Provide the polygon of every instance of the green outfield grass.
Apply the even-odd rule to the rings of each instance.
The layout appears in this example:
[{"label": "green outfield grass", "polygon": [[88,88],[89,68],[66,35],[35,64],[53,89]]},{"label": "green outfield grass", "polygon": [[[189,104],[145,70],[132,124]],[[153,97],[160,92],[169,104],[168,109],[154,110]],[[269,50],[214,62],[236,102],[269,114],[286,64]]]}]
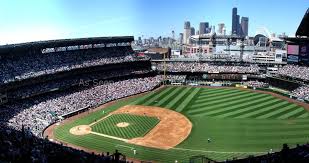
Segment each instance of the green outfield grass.
[{"label": "green outfield grass", "polygon": [[[133,157],[144,160],[153,160],[161,162],[188,162],[190,157],[196,155],[204,155],[212,159],[221,161],[235,157],[241,158],[250,155],[259,155],[267,153],[271,149],[277,151],[281,149],[283,143],[287,143],[293,148],[297,143],[302,144],[307,142],[309,137],[309,113],[302,107],[267,94],[260,93],[237,89],[221,88],[174,87],[170,86],[147,94],[139,97],[129,99],[121,100],[115,104],[105,109],[105,113],[98,111],[84,118],[79,119],[69,124],[58,126],[54,133],[56,138],[65,142],[100,151],[111,151],[118,149],[123,153],[129,157]],[[89,124],[106,115],[107,113],[129,104],[132,105],[143,105],[164,107],[184,114],[193,124],[192,130],[188,138],[174,148],[167,150],[162,150],[133,145],[120,141],[92,134],[81,136],[75,136],[69,133],[69,129],[77,125]],[[132,151],[134,147],[138,153],[135,157]],[[208,138],[211,138],[211,143],[206,142]]]},{"label": "green outfield grass", "polygon": [[[137,115],[123,114],[114,114],[104,119],[96,123],[92,126],[91,127],[93,132],[109,135],[126,139],[129,139],[138,137],[142,137],[152,129],[159,121],[159,119],[155,117],[141,116]],[[129,126],[125,127],[117,127],[117,124],[124,122],[129,123]]]}]

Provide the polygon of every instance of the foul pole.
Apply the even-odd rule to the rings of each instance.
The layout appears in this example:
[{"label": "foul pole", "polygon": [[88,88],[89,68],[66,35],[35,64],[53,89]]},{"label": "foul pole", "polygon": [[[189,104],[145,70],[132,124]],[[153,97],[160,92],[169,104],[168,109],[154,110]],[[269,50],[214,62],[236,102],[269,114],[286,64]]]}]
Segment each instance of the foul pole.
[{"label": "foul pole", "polygon": [[164,71],[163,74],[164,72],[163,77],[163,85],[165,85],[166,79],[166,54],[165,52],[163,56],[164,58],[163,57],[164,65]]}]

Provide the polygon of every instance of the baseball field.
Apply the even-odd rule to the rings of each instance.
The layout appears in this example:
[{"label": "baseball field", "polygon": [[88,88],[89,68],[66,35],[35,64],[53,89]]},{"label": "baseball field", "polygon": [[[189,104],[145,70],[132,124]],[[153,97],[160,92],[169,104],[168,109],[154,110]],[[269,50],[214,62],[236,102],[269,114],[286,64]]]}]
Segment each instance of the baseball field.
[{"label": "baseball field", "polygon": [[[188,87],[182,86],[166,86],[151,92],[103,105],[92,112],[82,114],[64,121],[57,125],[53,125],[49,137],[69,145],[99,152],[110,151],[117,149],[128,157],[143,160],[150,160],[158,162],[188,162],[191,156],[204,155],[214,160],[221,161],[234,158],[242,158],[251,155],[263,155],[271,150],[276,151],[281,149],[283,143],[287,143],[291,147],[295,147],[297,143],[302,144],[308,142],[309,132],[309,114],[307,105],[273,93],[245,89],[231,88]],[[137,154],[132,153],[134,148]]]}]

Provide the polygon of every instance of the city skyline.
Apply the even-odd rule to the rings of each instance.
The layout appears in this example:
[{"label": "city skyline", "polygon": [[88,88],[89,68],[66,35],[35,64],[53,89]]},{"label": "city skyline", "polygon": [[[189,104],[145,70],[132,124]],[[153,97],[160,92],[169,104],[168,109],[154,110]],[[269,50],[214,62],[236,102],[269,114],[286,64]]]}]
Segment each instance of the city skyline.
[{"label": "city skyline", "polygon": [[294,2],[287,0],[283,0],[279,2],[274,0],[270,1],[264,0],[250,2],[243,0],[225,1],[203,0],[197,0],[186,2],[155,0],[144,1],[140,0],[121,1],[121,0],[92,1],[70,0],[65,1],[57,0],[31,0],[27,1],[15,0],[2,0],[0,3],[0,16],[1,22],[0,39],[0,44],[56,39],[108,36],[132,35],[136,38],[139,36],[144,36],[143,38],[164,36],[165,37],[172,36],[172,31],[175,31],[176,37],[183,32],[183,25],[184,21],[190,21],[191,25],[197,32],[199,29],[200,22],[209,22],[209,25],[217,27],[217,25],[224,22],[227,34],[231,32],[231,11],[233,7],[238,7],[238,15],[249,17],[249,28],[248,33],[251,37],[259,27],[266,27],[270,32],[280,34],[284,32],[290,36],[294,36],[297,28],[308,6],[307,0],[301,0]]}]

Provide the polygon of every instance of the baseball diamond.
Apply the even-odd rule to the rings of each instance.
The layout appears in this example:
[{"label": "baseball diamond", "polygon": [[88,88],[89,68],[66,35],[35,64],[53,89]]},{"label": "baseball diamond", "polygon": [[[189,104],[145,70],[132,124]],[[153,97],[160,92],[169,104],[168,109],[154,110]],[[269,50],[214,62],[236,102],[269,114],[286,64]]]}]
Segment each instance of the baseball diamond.
[{"label": "baseball diamond", "polygon": [[[142,137],[150,130],[159,122],[159,119],[158,119],[154,117],[142,116],[126,114],[114,114],[103,120],[93,124],[91,127],[94,132],[102,133],[103,134],[110,135],[127,139],[132,138],[138,137]],[[118,127],[122,125],[122,123],[126,123],[128,125],[125,127]]]},{"label": "baseball diamond", "polygon": [[[117,101],[110,104],[106,104],[98,108],[93,112],[85,114],[79,117],[63,121],[59,126],[54,125],[50,127],[55,131],[50,136],[56,140],[67,144],[99,152],[110,151],[117,149],[123,151],[129,157],[133,157],[142,160],[151,160],[159,162],[187,161],[192,155],[204,155],[214,160],[221,161],[234,158],[244,158],[250,155],[262,155],[268,153],[271,148],[274,151],[279,151],[283,143],[287,143],[293,148],[297,143],[302,144],[307,142],[309,130],[309,118],[308,105],[271,92],[254,90],[242,88],[222,87],[204,87],[182,86],[165,86],[150,92]],[[177,138],[180,142],[168,148],[157,146],[152,146],[146,143],[142,144],[138,144],[129,141],[135,138],[147,137],[160,124],[164,117],[172,113],[180,116],[176,118],[167,118],[175,128],[183,129],[177,126],[178,122],[184,124],[181,126],[189,126],[186,132],[182,138]],[[91,133],[82,135],[75,135],[70,133],[70,129],[81,125],[89,125],[91,128]],[[165,138],[168,142],[173,136],[173,132],[181,132],[169,129]],[[165,114],[154,115],[155,109],[170,110]],[[125,122],[128,123],[126,127],[118,127],[117,124]],[[180,122],[181,116],[183,116],[186,123]],[[132,151],[134,149],[138,154],[134,155]],[[101,134],[93,134],[93,132],[99,133]],[[139,114],[135,113],[139,110]]]}]

